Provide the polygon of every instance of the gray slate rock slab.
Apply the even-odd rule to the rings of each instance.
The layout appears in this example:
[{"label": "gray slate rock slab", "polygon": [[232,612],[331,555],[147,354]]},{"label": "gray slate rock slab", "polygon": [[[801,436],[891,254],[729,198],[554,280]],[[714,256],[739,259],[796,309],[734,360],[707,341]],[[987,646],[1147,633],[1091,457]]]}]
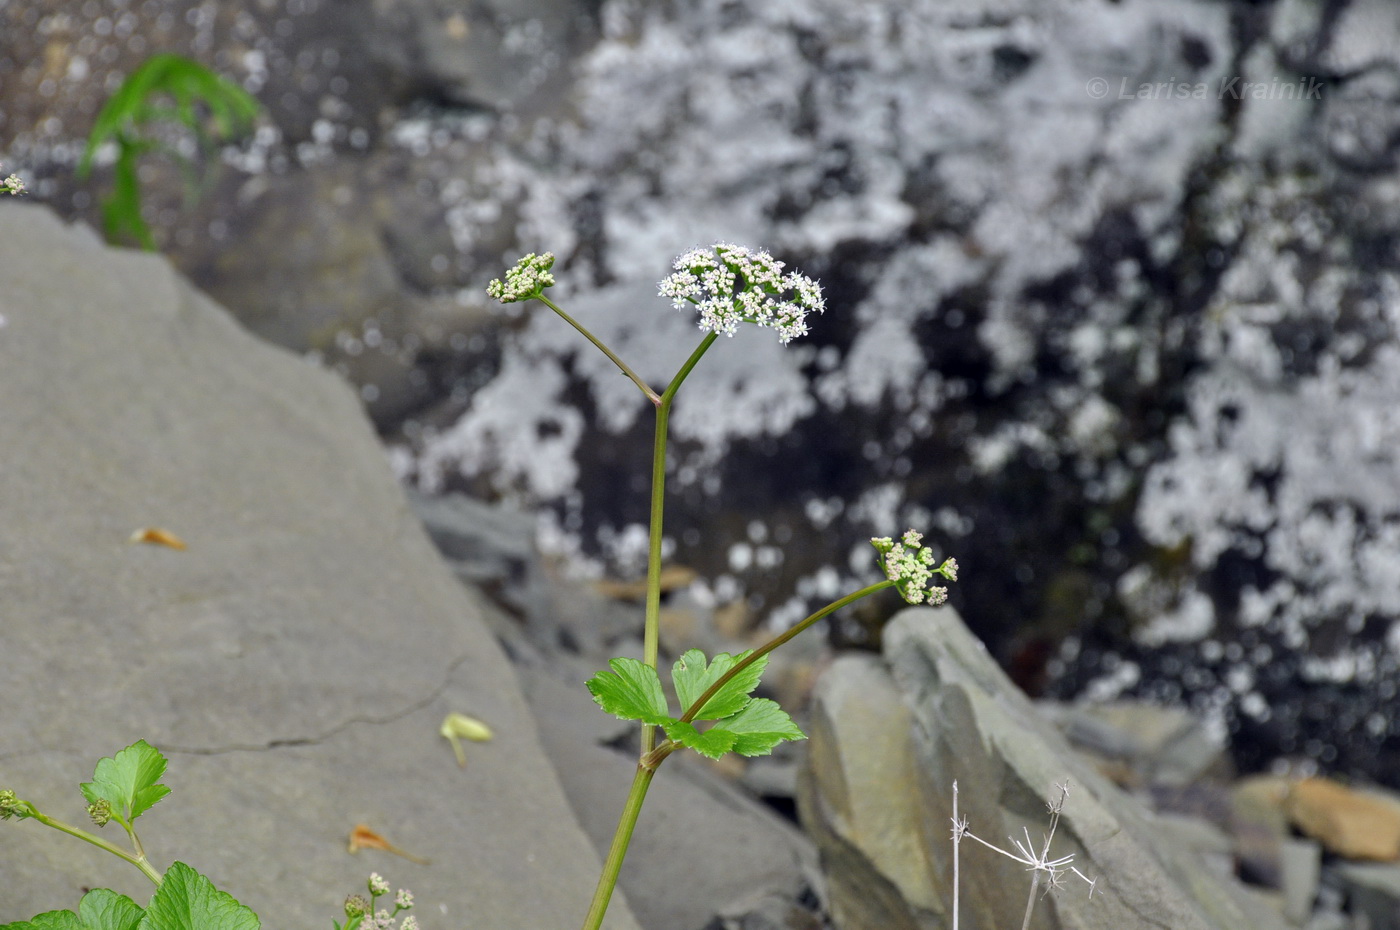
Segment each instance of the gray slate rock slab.
[{"label": "gray slate rock slab", "polygon": [[[170,796],[137,824],[157,866],[186,860],[259,912],[266,927],[325,926],[372,869],[415,892],[424,928],[576,928],[592,891],[600,861],[569,810],[508,663],[483,624],[484,605],[444,567],[393,481],[381,449],[351,392],[339,380],[251,337],[154,255],[109,250],[38,206],[6,203],[0,210],[0,398],[0,609],[5,663],[0,679],[0,781],[60,819],[85,820],[77,783],[89,779],[94,761],[142,737],[168,753]],[[0,924],[76,905],[83,887],[108,886],[145,900],[151,888],[129,865],[33,822],[0,824]],[[495,728],[495,742],[473,746],[468,769],[460,770],[436,728],[453,709],[477,716]],[[346,835],[360,821],[433,863],[424,867],[377,852],[347,855]],[[187,551],[127,542],[133,529],[161,526],[187,541]],[[624,899],[616,901],[608,926],[636,930]]]},{"label": "gray slate rock slab", "polygon": [[[884,631],[884,656],[854,655],[839,658],[819,682],[812,717],[810,766],[798,784],[803,819],[817,839],[830,887],[831,912],[843,930],[870,927],[930,930],[948,925],[952,911],[951,817],[953,781],[960,785],[959,813],[978,836],[1009,849],[1006,836],[1041,838],[1047,826],[1046,803],[1058,782],[1072,785],[1051,853],[1074,856],[1076,867],[1098,882],[1092,898],[1079,880],[1067,876],[1066,887],[1038,904],[1032,927],[1117,930],[1127,927],[1169,927],[1175,930],[1274,929],[1286,926],[1278,912],[1214,874],[1197,853],[1169,841],[1139,806],[1085,763],[1015,687],[952,610],[908,609],[897,616]],[[982,928],[1020,926],[1030,880],[1019,864],[965,840],[961,866],[961,925]]]}]

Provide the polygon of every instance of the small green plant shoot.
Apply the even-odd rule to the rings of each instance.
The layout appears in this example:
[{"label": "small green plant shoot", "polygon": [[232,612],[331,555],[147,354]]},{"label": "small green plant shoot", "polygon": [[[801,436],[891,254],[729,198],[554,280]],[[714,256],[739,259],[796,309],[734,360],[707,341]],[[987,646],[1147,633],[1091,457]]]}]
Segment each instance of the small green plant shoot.
[{"label": "small green plant shoot", "polygon": [[[90,820],[99,829],[114,821],[123,828],[131,845],[126,849],[82,828],[51,817],[10,789],[0,789],[0,820],[31,819],[103,849],[138,868],[157,888],[144,908],[126,896],[102,887],[86,892],[75,911],[59,910],[42,913],[27,921],[0,925],[0,930],[259,930],[260,922],[255,913],[190,866],[178,860],[162,873],[152,865],[134,827],[135,821],[170,792],[160,781],[168,762],[160,752],[142,740],[97,763],[92,781],[80,784]],[[375,920],[373,906],[352,912],[351,899],[346,902],[347,926],[336,930],[357,930],[366,919]],[[383,923],[365,924],[393,930],[393,917],[412,906],[412,893],[399,890],[395,910]],[[371,900],[389,889],[378,875],[370,876]],[[412,916],[405,918],[399,930],[417,930]]]},{"label": "small green plant shoot", "polygon": [[100,111],[77,169],[79,179],[88,177],[100,147],[109,142],[116,145],[113,192],[102,201],[104,228],[109,240],[115,243],[127,236],[148,251],[157,248],[150,229],[141,214],[142,200],[137,162],[146,151],[157,150],[169,155],[185,170],[187,203],[196,198],[200,185],[192,159],[166,140],[177,126],[186,130],[201,156],[206,156],[213,146],[236,139],[249,131],[262,109],[256,100],[239,86],[186,57],[165,53],[152,56],[127,78]]}]

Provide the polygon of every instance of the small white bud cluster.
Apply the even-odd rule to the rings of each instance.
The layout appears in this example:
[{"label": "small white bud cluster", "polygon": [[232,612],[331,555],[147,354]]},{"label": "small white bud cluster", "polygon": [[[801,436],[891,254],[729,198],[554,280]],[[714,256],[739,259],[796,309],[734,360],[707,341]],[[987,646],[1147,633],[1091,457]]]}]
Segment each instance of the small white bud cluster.
[{"label": "small white bud cluster", "polygon": [[952,582],[957,580],[958,565],[955,559],[949,558],[936,568],[933,564],[934,556],[932,549],[921,546],[922,535],[911,528],[904,533],[900,543],[888,537],[872,538],[871,542],[880,554],[879,561],[887,579],[894,582],[901,596],[910,604],[928,603],[931,607],[944,603],[948,593],[947,588],[930,584],[936,574]]},{"label": "small white bud cluster", "polygon": [[547,252],[539,255],[533,253],[525,254],[507,274],[504,280],[497,279],[490,281],[487,287],[487,294],[503,303],[517,302],[538,297],[544,289],[555,285],[555,280],[550,270],[555,260],[553,253]]},{"label": "small white bud cluster", "polygon": [[775,260],[768,252],[717,242],[713,247],[693,249],[678,257],[673,266],[675,272],[659,283],[659,295],[671,298],[676,309],[683,309],[688,302],[700,310],[699,327],[704,330],[733,336],[740,321],[777,329],[782,344],[807,333],[806,316],[809,311],[824,312],[825,304],[819,284],[806,276],[795,272],[783,274],[784,263]]},{"label": "small white bud cluster", "polygon": [[22,179],[18,175],[12,174],[0,181],[0,192],[7,193],[13,195],[18,195],[26,191],[26,187]]}]

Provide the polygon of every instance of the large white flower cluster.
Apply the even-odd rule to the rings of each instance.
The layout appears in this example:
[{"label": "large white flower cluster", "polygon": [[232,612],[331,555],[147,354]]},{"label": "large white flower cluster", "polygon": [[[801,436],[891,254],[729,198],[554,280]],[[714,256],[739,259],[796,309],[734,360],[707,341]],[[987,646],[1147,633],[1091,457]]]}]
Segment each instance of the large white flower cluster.
[{"label": "large white flower cluster", "polygon": [[659,295],[671,298],[676,309],[683,309],[688,302],[700,310],[699,327],[705,331],[732,335],[742,321],[776,329],[783,344],[808,332],[806,317],[810,311],[823,312],[825,307],[820,285],[806,276],[795,272],[783,273],[784,263],[775,260],[768,252],[718,242],[713,247],[692,249],[675,260],[673,273],[660,282]]}]

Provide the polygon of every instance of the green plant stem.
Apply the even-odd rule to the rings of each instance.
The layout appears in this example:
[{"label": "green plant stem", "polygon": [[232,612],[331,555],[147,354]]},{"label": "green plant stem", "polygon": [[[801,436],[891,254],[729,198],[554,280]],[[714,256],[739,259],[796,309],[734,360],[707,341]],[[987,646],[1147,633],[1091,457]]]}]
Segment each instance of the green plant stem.
[{"label": "green plant stem", "polygon": [[[705,337],[670,382],[657,404],[653,455],[647,582],[645,612],[643,662],[656,669],[659,647],[660,577],[661,572],[665,484],[669,415],[673,400],[681,385],[718,336],[712,332]],[[643,723],[641,734],[641,753],[645,756],[655,748],[655,729],[653,725]]]},{"label": "green plant stem", "polygon": [[593,898],[583,925],[583,930],[599,930],[617,882],[621,867],[640,811],[656,769],[639,763],[623,812],[621,816]]},{"label": "green plant stem", "polygon": [[123,821],[122,825],[128,836],[131,843],[132,849],[136,857],[144,861],[146,857],[143,845],[134,829],[130,824]]},{"label": "green plant stem", "polygon": [[[656,416],[652,474],[652,487],[644,643],[644,662],[654,669],[657,664],[659,633],[660,585],[664,505],[665,474],[669,416],[673,400],[681,385],[717,338],[717,333],[708,333],[678,371],[656,402]],[[655,726],[643,724],[641,734],[641,759],[584,924],[584,930],[598,930],[612,896],[640,810],[657,767],[671,750],[655,755]],[[639,381],[614,354],[575,323],[574,325],[640,385]]]},{"label": "green plant stem", "polygon": [[31,806],[31,816],[45,825],[94,845],[128,862],[137,868],[151,880],[158,888],[164,879],[160,872],[153,868],[143,854],[135,855],[87,831],[44,814]]},{"label": "green plant stem", "polygon": [[542,293],[537,298],[546,305],[584,336],[610,359],[642,392],[653,404],[659,406],[664,399],[659,395],[626,364],[605,344]]}]

